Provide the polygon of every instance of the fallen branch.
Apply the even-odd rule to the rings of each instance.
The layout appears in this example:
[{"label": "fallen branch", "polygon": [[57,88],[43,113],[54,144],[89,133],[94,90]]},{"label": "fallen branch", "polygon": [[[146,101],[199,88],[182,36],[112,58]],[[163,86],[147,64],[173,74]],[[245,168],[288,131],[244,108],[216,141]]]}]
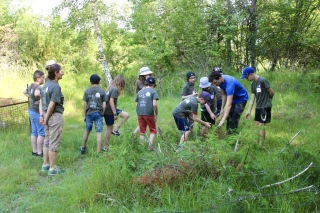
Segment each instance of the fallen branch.
[{"label": "fallen branch", "polygon": [[311,162],[308,167],[303,170],[303,171],[292,177],[283,181],[272,184],[271,184],[261,187],[261,189],[266,188],[273,186],[282,184],[291,180],[299,176],[305,172],[312,166],[313,162]]},{"label": "fallen branch", "polygon": [[299,135],[302,130],[301,130],[297,132],[294,136],[286,145],[281,151],[282,153],[286,147],[290,145],[295,138]]},{"label": "fallen branch", "polygon": [[236,142],[236,144],[234,149],[234,153],[236,153],[238,149],[239,139],[239,138],[241,134],[241,132],[240,132]]}]

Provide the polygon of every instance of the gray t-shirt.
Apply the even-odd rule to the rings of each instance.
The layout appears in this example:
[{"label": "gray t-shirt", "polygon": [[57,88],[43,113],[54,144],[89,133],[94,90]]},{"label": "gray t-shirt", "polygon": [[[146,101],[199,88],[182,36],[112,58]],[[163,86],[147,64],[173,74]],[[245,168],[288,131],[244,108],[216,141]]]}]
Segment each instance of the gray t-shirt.
[{"label": "gray t-shirt", "polygon": [[270,86],[269,82],[264,78],[260,76],[258,76],[260,77],[256,80],[252,82],[251,86],[251,90],[252,94],[255,94],[256,100],[256,107],[257,109],[266,108],[272,107],[272,104],[270,96],[268,91],[266,90],[271,87]]},{"label": "gray t-shirt", "polygon": [[61,113],[61,115],[64,111],[63,102],[64,104],[64,97],[61,91],[61,88],[57,82],[50,80],[44,84],[44,85],[41,91],[42,110],[46,112],[48,108],[50,101],[55,102],[55,107],[53,111],[53,113]]},{"label": "gray t-shirt", "polygon": [[36,90],[40,90],[41,93],[41,89],[40,85],[32,83],[26,90],[28,92],[29,96],[29,101],[30,105],[29,110],[31,110],[35,112],[39,113],[39,102],[38,102],[40,98],[35,97],[34,94],[34,93]]},{"label": "gray t-shirt", "polygon": [[184,86],[182,90],[182,96],[185,96],[193,94],[193,93],[195,90],[194,84],[192,83],[187,82]]},{"label": "gray t-shirt", "polygon": [[138,116],[139,115],[154,116],[153,101],[154,100],[159,100],[159,97],[157,92],[154,88],[150,88],[148,87],[139,91],[136,97],[135,102],[137,102],[137,106],[136,111]]},{"label": "gray t-shirt", "polygon": [[175,116],[179,118],[183,118],[190,117],[188,116],[192,113],[197,114],[198,106],[198,101],[197,97],[189,97],[180,102],[180,104],[174,109],[175,110],[171,113]]},{"label": "gray t-shirt", "polygon": [[[211,97],[209,101],[207,101],[208,105],[209,105],[212,112],[215,112],[216,108],[216,106],[214,104],[214,99],[217,98],[218,89],[213,85],[211,85],[208,90],[202,90],[207,92],[209,93]],[[205,107],[205,105],[201,105],[201,111],[207,111]]]},{"label": "gray t-shirt", "polygon": [[104,90],[98,86],[93,86],[89,88],[88,88],[84,91],[84,95],[82,100],[86,102],[87,103],[86,114],[87,115],[89,115],[93,113],[98,112],[101,114],[103,110],[103,102],[106,102],[106,94]]},{"label": "gray t-shirt", "polygon": [[110,87],[112,88],[108,88],[110,89],[106,91],[106,103],[107,101],[106,107],[105,114],[109,115],[113,115],[114,114],[111,108],[110,103],[110,98],[113,98],[114,100],[115,109],[117,107],[118,93],[118,88],[116,87]]}]

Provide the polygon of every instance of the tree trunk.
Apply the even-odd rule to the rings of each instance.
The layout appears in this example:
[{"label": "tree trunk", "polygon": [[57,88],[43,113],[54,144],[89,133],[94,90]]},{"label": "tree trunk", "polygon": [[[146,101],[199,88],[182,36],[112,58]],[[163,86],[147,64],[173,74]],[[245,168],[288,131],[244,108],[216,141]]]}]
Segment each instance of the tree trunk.
[{"label": "tree trunk", "polygon": [[104,52],[102,42],[101,33],[99,25],[99,21],[95,6],[95,1],[91,3],[92,7],[93,13],[95,15],[94,20],[95,33],[97,38],[98,46],[98,47],[100,58],[99,58],[102,64],[105,75],[105,77],[107,85],[109,85],[112,83],[112,79],[107,62]]},{"label": "tree trunk", "polygon": [[250,8],[249,12],[248,29],[249,27],[248,49],[250,60],[251,67],[256,68],[256,55],[255,46],[256,42],[257,26],[256,8],[257,0],[252,0],[251,8]]}]

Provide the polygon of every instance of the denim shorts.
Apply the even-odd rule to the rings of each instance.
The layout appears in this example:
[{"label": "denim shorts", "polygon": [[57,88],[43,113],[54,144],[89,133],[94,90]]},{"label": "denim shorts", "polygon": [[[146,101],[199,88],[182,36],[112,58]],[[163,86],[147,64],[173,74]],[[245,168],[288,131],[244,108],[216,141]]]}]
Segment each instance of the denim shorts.
[{"label": "denim shorts", "polygon": [[86,129],[87,131],[91,131],[92,130],[93,122],[95,126],[95,131],[98,132],[102,132],[103,130],[103,120],[102,116],[99,112],[95,112],[86,116]]},{"label": "denim shorts", "polygon": [[178,130],[183,131],[190,131],[189,123],[190,123],[188,119],[189,118],[181,118],[174,116],[173,116],[175,121],[178,128]]},{"label": "denim shorts", "polygon": [[40,123],[40,114],[34,111],[29,109],[28,111],[29,117],[30,115],[31,129],[31,135],[34,136],[45,136],[44,126],[41,124]]}]

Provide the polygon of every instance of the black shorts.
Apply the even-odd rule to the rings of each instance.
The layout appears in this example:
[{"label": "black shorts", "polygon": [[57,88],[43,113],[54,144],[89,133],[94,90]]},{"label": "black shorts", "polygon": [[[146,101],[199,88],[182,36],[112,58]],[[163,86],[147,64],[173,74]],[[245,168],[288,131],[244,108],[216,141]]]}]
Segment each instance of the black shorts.
[{"label": "black shorts", "polygon": [[255,121],[257,121],[261,123],[270,123],[271,121],[271,107],[269,108],[263,108],[257,109],[256,107],[255,112]]},{"label": "black shorts", "polygon": [[215,120],[212,119],[210,115],[207,111],[201,111],[201,120],[206,122],[210,122],[211,124],[215,124]]}]

